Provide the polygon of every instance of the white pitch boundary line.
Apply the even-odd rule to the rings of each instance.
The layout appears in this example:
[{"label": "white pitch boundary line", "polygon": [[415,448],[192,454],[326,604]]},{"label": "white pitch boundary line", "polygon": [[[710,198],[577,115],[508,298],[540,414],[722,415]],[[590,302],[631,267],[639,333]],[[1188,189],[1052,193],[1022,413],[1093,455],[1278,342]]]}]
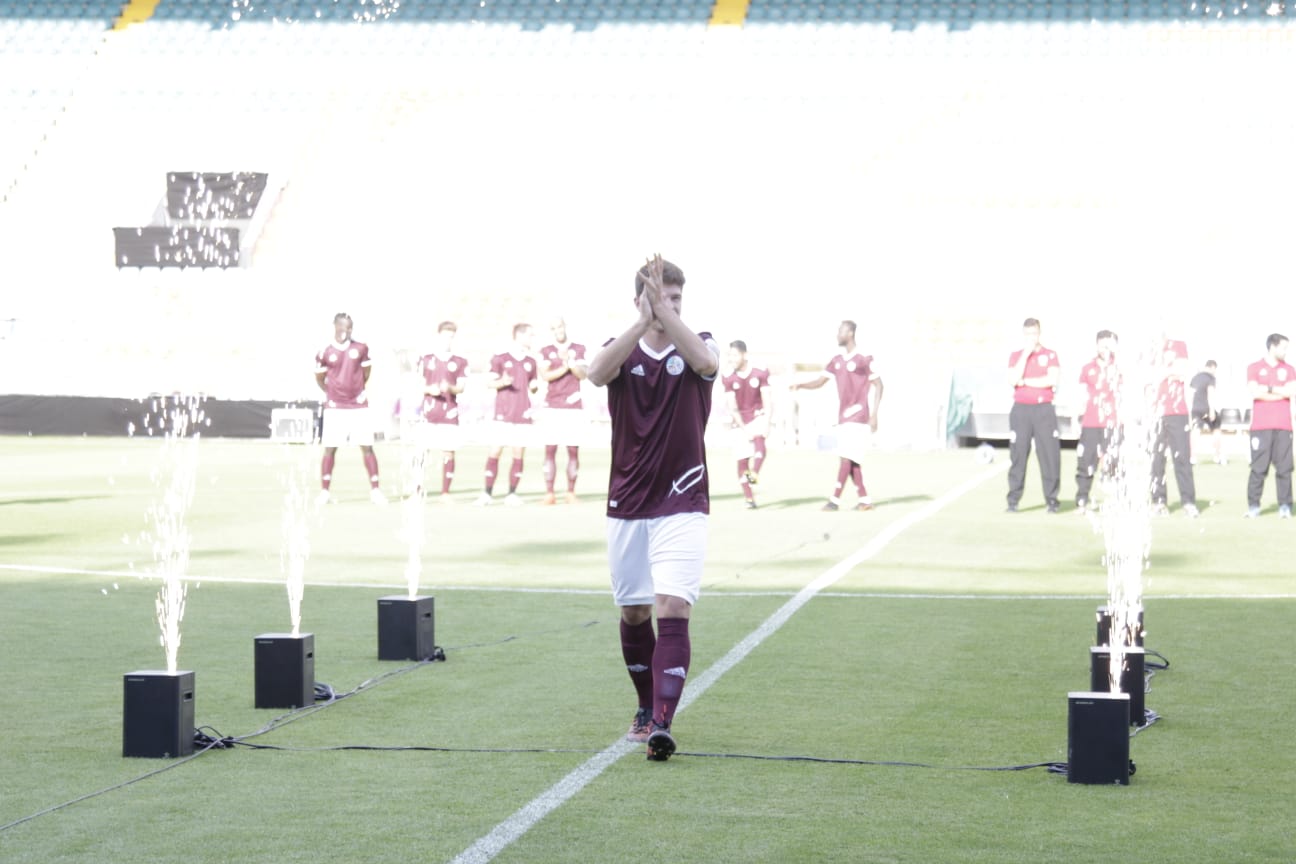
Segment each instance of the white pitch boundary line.
[{"label": "white pitch boundary line", "polygon": [[[950,593],[840,592],[820,591],[816,596],[823,598],[885,600],[1067,601],[1083,600],[1100,601],[1108,599],[1100,594],[998,594]],[[608,589],[538,588],[518,586],[444,585],[425,585],[420,590],[505,593],[606,596]],[[109,571],[34,565],[0,564],[0,571],[26,572],[55,575],[84,575],[114,578],[161,579],[157,573],[142,571]],[[1146,600],[1296,600],[1296,593],[1232,594],[1145,594]],[[187,575],[184,580],[195,583],[208,582],[222,584],[283,585],[284,579]],[[798,593],[790,590],[748,591],[718,591],[707,594],[709,602],[733,598],[772,597],[793,597]],[[326,582],[305,582],[306,587],[321,588],[339,587],[355,589],[404,590],[408,587],[406,583]]]},{"label": "white pitch boundary line", "polygon": [[[926,519],[983,482],[1001,473],[1005,466],[999,465],[979,474],[917,510],[888,525],[867,543],[808,584],[696,679],[691,678],[677,709],[678,714],[788,621],[791,616],[825,588],[834,583],[856,566],[874,556],[903,531]],[[629,752],[640,749],[641,745],[620,740],[595,755],[513,814],[454,858],[450,864],[487,864],[547,815],[579,792],[607,768]]]}]

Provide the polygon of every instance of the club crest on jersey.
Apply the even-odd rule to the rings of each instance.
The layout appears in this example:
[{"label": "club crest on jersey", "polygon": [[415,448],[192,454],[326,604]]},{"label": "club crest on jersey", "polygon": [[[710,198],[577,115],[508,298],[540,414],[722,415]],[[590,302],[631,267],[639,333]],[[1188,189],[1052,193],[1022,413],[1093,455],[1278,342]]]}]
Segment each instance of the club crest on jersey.
[{"label": "club crest on jersey", "polygon": [[760,382],[754,379],[749,379],[748,383],[750,387],[755,388],[759,388]]},{"label": "club crest on jersey", "polygon": [[1287,369],[1279,367],[1276,371],[1276,375],[1279,381],[1285,381],[1287,377]]},{"label": "club crest on jersey", "polygon": [[846,371],[850,372],[854,372],[856,369],[856,364],[853,360],[846,363]]},{"label": "club crest on jersey", "polygon": [[685,363],[680,355],[673,355],[666,361],[666,371],[673,376],[678,376],[683,372]]},{"label": "club crest on jersey", "polygon": [[355,360],[359,358],[359,353],[358,349],[352,348],[347,351],[349,359]]},{"label": "club crest on jersey", "polygon": [[454,372],[458,370],[458,364],[452,360],[447,363],[447,368],[449,372]]}]

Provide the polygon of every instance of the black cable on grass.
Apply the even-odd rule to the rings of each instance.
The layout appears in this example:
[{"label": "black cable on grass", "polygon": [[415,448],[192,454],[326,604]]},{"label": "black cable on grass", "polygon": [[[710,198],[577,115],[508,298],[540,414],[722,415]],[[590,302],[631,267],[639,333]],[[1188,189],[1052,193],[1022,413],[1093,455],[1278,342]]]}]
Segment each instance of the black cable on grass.
[{"label": "black cable on grass", "polygon": [[65,809],[73,805],[126,787],[171,770],[196,759],[213,749],[217,748],[218,744],[213,744],[187,756],[138,776],[52,806],[0,826],[0,832],[2,832],[40,817]]},{"label": "black cable on grass", "polygon": [[[675,758],[682,757],[796,762],[805,763],[889,767],[903,767],[958,771],[986,771],[999,772],[1022,771],[1038,768],[1059,769],[1065,774],[1066,763],[1042,762],[1002,766],[946,766],[917,762],[857,759],[841,757],[824,757],[804,755],[779,755],[677,751]],[[603,750],[585,748],[517,747],[513,748],[457,747],[422,745],[338,745],[311,747],[297,747],[286,745],[252,744],[236,739],[225,739],[235,745],[252,749],[307,753],[350,751],[376,751],[397,752],[404,751],[481,754],[598,754]]]},{"label": "black cable on grass", "polygon": [[[232,749],[235,745],[254,747],[245,743],[247,739],[259,736],[309,715],[394,677],[445,659],[444,649],[438,647],[433,658],[392,670],[364,681],[350,690],[339,694],[329,685],[315,682],[315,704],[298,708],[273,718],[259,730],[242,736],[225,736],[209,726],[196,727],[194,737],[195,746],[201,748],[189,755],[135,777],[46,808],[0,826],[2,832],[45,815],[59,811],[78,803],[121,789],[179,767],[215,749]],[[452,647],[451,651],[465,650],[503,644],[533,635],[544,635],[563,628],[551,628],[543,631],[531,631],[507,636],[498,640]],[[599,624],[599,620],[590,620],[577,625],[582,629]]]}]

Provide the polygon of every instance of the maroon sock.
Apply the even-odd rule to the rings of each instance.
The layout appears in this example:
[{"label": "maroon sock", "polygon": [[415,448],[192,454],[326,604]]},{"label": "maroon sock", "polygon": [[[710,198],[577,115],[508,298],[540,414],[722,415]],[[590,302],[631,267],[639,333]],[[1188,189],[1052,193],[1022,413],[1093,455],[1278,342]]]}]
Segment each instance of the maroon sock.
[{"label": "maroon sock", "polygon": [[363,459],[368,475],[371,486],[371,488],[379,488],[379,470],[376,455],[371,449],[364,453]]},{"label": "maroon sock", "polygon": [[851,474],[851,461],[842,457],[840,460],[837,482],[832,496],[834,500],[839,499]]},{"label": "maroon sock", "polygon": [[321,464],[321,488],[327,491],[330,487],[331,481],[331,477],[335,462],[335,451],[326,451]]},{"label": "maroon sock", "polygon": [[762,469],[763,463],[767,455],[766,440],[764,436],[755,436],[752,440],[754,452],[751,462],[752,470],[758,475]]},{"label": "maroon sock", "polygon": [[485,490],[487,494],[492,493],[499,467],[499,457],[489,457],[487,461],[485,475]]},{"label": "maroon sock", "polygon": [[574,493],[577,481],[579,470],[579,448],[576,446],[567,446],[567,460],[566,473],[569,493]]},{"label": "maroon sock", "polygon": [[857,489],[858,495],[862,499],[868,496],[862,475],[862,467],[859,463],[851,462],[851,476]]},{"label": "maroon sock", "polygon": [[657,646],[653,654],[652,673],[654,689],[654,721],[668,727],[671,723],[683,690],[691,655],[691,644],[688,631],[689,618],[659,618]]},{"label": "maroon sock", "polygon": [[656,639],[651,618],[637,625],[629,625],[622,619],[620,626],[622,652],[626,667],[636,691],[639,708],[649,709],[653,708],[653,676],[652,665]]},{"label": "maroon sock", "polygon": [[543,473],[546,491],[552,494],[554,491],[554,484],[556,476],[556,457],[558,445],[546,445],[543,466]]},{"label": "maroon sock", "polygon": [[509,494],[514,494],[520,482],[523,471],[523,459],[519,458],[514,458],[511,465],[509,481]]},{"label": "maroon sock", "polygon": [[449,493],[455,470],[455,459],[453,455],[448,457],[443,457],[442,482],[441,492],[445,495]]},{"label": "maroon sock", "polygon": [[749,469],[750,464],[750,460],[745,458],[738,461],[738,476],[743,494],[746,500],[753,500],[753,497],[750,485],[746,478],[746,474]]}]

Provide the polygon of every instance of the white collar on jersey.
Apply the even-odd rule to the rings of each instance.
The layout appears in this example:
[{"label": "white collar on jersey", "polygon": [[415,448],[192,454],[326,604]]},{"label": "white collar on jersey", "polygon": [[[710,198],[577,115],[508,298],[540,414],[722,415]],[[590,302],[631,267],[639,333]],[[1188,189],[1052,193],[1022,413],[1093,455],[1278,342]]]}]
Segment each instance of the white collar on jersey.
[{"label": "white collar on jersey", "polygon": [[639,342],[640,349],[650,357],[655,360],[660,360],[668,355],[676,349],[672,342],[660,352],[655,351],[641,338]]},{"label": "white collar on jersey", "polygon": [[351,344],[353,340],[349,340],[344,343],[333,342],[332,345],[335,348],[339,350],[346,350]]}]

